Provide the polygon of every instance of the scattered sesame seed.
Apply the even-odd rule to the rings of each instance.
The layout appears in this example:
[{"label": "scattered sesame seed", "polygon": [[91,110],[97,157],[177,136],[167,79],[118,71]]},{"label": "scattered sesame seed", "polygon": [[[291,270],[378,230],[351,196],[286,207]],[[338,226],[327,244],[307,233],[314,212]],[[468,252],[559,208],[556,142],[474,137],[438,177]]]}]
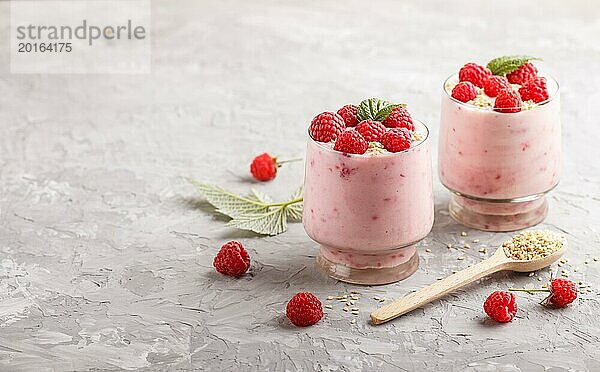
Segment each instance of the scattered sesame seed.
[{"label": "scattered sesame seed", "polygon": [[332,300],[335,298],[333,296],[329,296],[328,295],[327,300]]},{"label": "scattered sesame seed", "polygon": [[584,264],[589,264],[590,262],[589,258],[588,260],[587,258],[584,262]]},{"label": "scattered sesame seed", "polygon": [[331,309],[334,307],[332,305],[326,304],[328,305],[324,305],[325,308]]},{"label": "scattered sesame seed", "polygon": [[379,302],[383,302],[387,300],[385,298],[381,298],[380,297]]},{"label": "scattered sesame seed", "polygon": [[358,294],[361,292],[354,290],[353,290],[349,293],[354,294]]},{"label": "scattered sesame seed", "polygon": [[353,307],[355,308],[351,308],[351,311],[356,312],[354,311],[359,311],[359,308]]},{"label": "scattered sesame seed", "polygon": [[351,296],[351,299],[354,300],[359,300],[359,297],[357,296],[353,296],[355,295]]},{"label": "scattered sesame seed", "polygon": [[373,299],[379,301],[380,299],[380,297],[373,297]]},{"label": "scattered sesame seed", "polygon": [[461,256],[456,259],[458,260],[463,260],[466,258],[463,256]]},{"label": "scattered sesame seed", "polygon": [[527,275],[530,277],[533,277],[535,274],[535,272],[531,272]]},{"label": "scattered sesame seed", "polygon": [[356,319],[352,319],[350,323],[353,324],[357,323],[356,322]]},{"label": "scattered sesame seed", "polygon": [[461,236],[467,237],[465,236],[467,236],[467,232],[463,231],[461,232]]},{"label": "scattered sesame seed", "polygon": [[480,239],[475,239],[474,238],[473,243],[479,243],[480,241]]},{"label": "scattered sesame seed", "polygon": [[558,250],[564,245],[565,241],[564,237],[554,232],[547,230],[529,230],[516,235],[510,240],[504,243],[502,246],[507,257],[517,260],[531,260],[546,257]]},{"label": "scattered sesame seed", "polygon": [[593,260],[595,261],[599,261],[599,258],[598,257],[594,257]]},{"label": "scattered sesame seed", "polygon": [[452,248],[453,246],[453,244],[452,243],[448,243],[447,246],[447,248]]},{"label": "scattered sesame seed", "polygon": [[542,281],[542,278],[540,277],[537,278],[538,281]]},{"label": "scattered sesame seed", "polygon": [[471,248],[470,244],[464,244],[464,248],[466,249],[470,249]]},{"label": "scattered sesame seed", "polygon": [[348,312],[349,310],[349,308],[348,307],[344,307],[343,310],[343,311]]},{"label": "scattered sesame seed", "polygon": [[425,249],[425,253],[426,252],[430,253],[431,251],[431,249]]},{"label": "scattered sesame seed", "polygon": [[355,301],[351,301],[353,300],[347,302],[351,305],[355,305]]}]

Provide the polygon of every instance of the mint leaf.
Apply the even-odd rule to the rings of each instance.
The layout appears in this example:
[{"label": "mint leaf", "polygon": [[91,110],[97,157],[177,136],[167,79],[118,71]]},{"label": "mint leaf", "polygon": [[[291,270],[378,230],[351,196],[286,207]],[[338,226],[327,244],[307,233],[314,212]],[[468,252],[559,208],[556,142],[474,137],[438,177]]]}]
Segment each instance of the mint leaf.
[{"label": "mint leaf", "polygon": [[395,108],[400,107],[404,107],[407,105],[403,104],[391,104],[387,106],[378,111],[376,115],[374,120],[382,122],[383,121],[388,117]]},{"label": "mint leaf", "polygon": [[377,98],[371,98],[362,101],[358,106],[357,111],[357,117],[359,121],[368,120],[373,120],[382,121],[386,119],[394,108],[406,105],[400,104],[393,104],[387,101],[381,100]]},{"label": "mint leaf", "polygon": [[500,57],[493,59],[487,64],[487,68],[490,69],[493,75],[499,75],[503,76],[510,73],[516,71],[520,67],[528,62],[532,60],[541,60],[541,58],[528,56],[524,55],[513,55],[511,56],[506,56]]},{"label": "mint leaf", "polygon": [[267,195],[256,190],[251,190],[250,194],[246,196],[241,196],[215,185],[205,184],[190,180],[191,183],[195,185],[208,202],[217,208],[217,212],[224,214],[232,218],[226,225],[241,229],[248,230],[261,234],[270,235],[277,235],[287,230],[287,219],[296,220],[301,220],[303,207],[303,189],[301,187],[294,192],[288,201],[276,203]]}]

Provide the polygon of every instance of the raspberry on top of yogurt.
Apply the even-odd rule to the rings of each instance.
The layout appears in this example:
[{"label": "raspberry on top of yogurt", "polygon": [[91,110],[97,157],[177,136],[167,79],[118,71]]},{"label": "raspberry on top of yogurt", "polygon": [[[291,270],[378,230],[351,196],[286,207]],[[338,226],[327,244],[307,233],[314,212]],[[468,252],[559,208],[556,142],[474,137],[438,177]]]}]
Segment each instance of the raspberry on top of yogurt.
[{"label": "raspberry on top of yogurt", "polygon": [[424,140],[423,126],[414,122],[405,104],[396,104],[376,98],[363,100],[358,106],[350,104],[344,106],[335,113],[325,112],[318,115],[313,119],[309,128],[310,135],[315,141],[320,142],[336,151],[346,154],[366,155],[373,156],[398,152],[406,150]]},{"label": "raspberry on top of yogurt", "polygon": [[[532,61],[540,60],[540,58],[518,55],[513,56],[505,56],[492,59],[485,67],[471,62],[464,65],[457,74],[446,81],[445,88],[446,92],[455,99],[464,103],[482,108],[505,113],[514,113],[533,109],[550,98],[546,78],[539,75],[538,70]],[[513,103],[514,107],[506,107],[507,103]]]}]

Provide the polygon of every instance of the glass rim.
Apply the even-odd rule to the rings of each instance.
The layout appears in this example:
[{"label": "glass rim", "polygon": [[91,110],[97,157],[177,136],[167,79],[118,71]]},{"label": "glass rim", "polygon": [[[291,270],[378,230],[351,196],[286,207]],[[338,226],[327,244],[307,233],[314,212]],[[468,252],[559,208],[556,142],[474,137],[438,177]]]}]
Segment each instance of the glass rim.
[{"label": "glass rim", "polygon": [[[536,104],[534,108],[527,110],[523,110],[514,113],[508,112],[496,111],[487,107],[483,107],[466,103],[458,100],[450,95],[452,94],[446,90],[446,86],[449,80],[458,75],[458,71],[448,76],[444,81],[442,87],[443,92],[445,93],[450,100],[458,104],[472,109],[476,109],[487,112],[491,112],[497,114],[508,114],[512,115],[519,114],[535,110],[538,106],[542,106],[547,104],[553,101],[559,94],[560,90],[560,86],[557,80],[550,75],[543,73],[540,76],[552,81],[556,87],[555,93],[548,98],[548,99]],[[520,108],[522,109],[522,105],[521,107],[513,107],[503,108],[503,110],[508,110]]]},{"label": "glass rim", "polygon": [[421,124],[425,130],[425,137],[417,143],[414,147],[412,146],[402,151],[396,152],[389,152],[377,154],[352,154],[339,151],[325,145],[325,142],[320,142],[315,140],[312,136],[310,132],[310,125],[307,130],[309,141],[311,141],[320,147],[330,152],[337,153],[344,156],[352,158],[354,157],[359,158],[384,157],[388,157],[399,156],[406,153],[410,152],[417,148],[426,142],[428,142],[431,134],[429,129],[427,125],[422,121],[417,119],[412,120]]}]

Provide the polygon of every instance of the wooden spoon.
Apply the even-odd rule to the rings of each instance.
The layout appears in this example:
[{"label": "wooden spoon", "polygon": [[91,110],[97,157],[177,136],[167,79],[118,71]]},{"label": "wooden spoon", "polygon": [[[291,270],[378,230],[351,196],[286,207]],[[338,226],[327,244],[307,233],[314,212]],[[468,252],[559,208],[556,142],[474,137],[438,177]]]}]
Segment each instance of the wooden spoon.
[{"label": "wooden spoon", "polygon": [[449,293],[466,285],[478,279],[499,271],[508,270],[519,272],[531,272],[541,269],[550,265],[561,257],[566,250],[566,240],[563,245],[553,253],[545,257],[531,260],[518,260],[507,257],[503,248],[501,247],[489,258],[477,264],[447,277],[417,291],[409,294],[391,303],[374,310],[371,314],[371,322],[376,325],[384,323],[442,297]]}]

